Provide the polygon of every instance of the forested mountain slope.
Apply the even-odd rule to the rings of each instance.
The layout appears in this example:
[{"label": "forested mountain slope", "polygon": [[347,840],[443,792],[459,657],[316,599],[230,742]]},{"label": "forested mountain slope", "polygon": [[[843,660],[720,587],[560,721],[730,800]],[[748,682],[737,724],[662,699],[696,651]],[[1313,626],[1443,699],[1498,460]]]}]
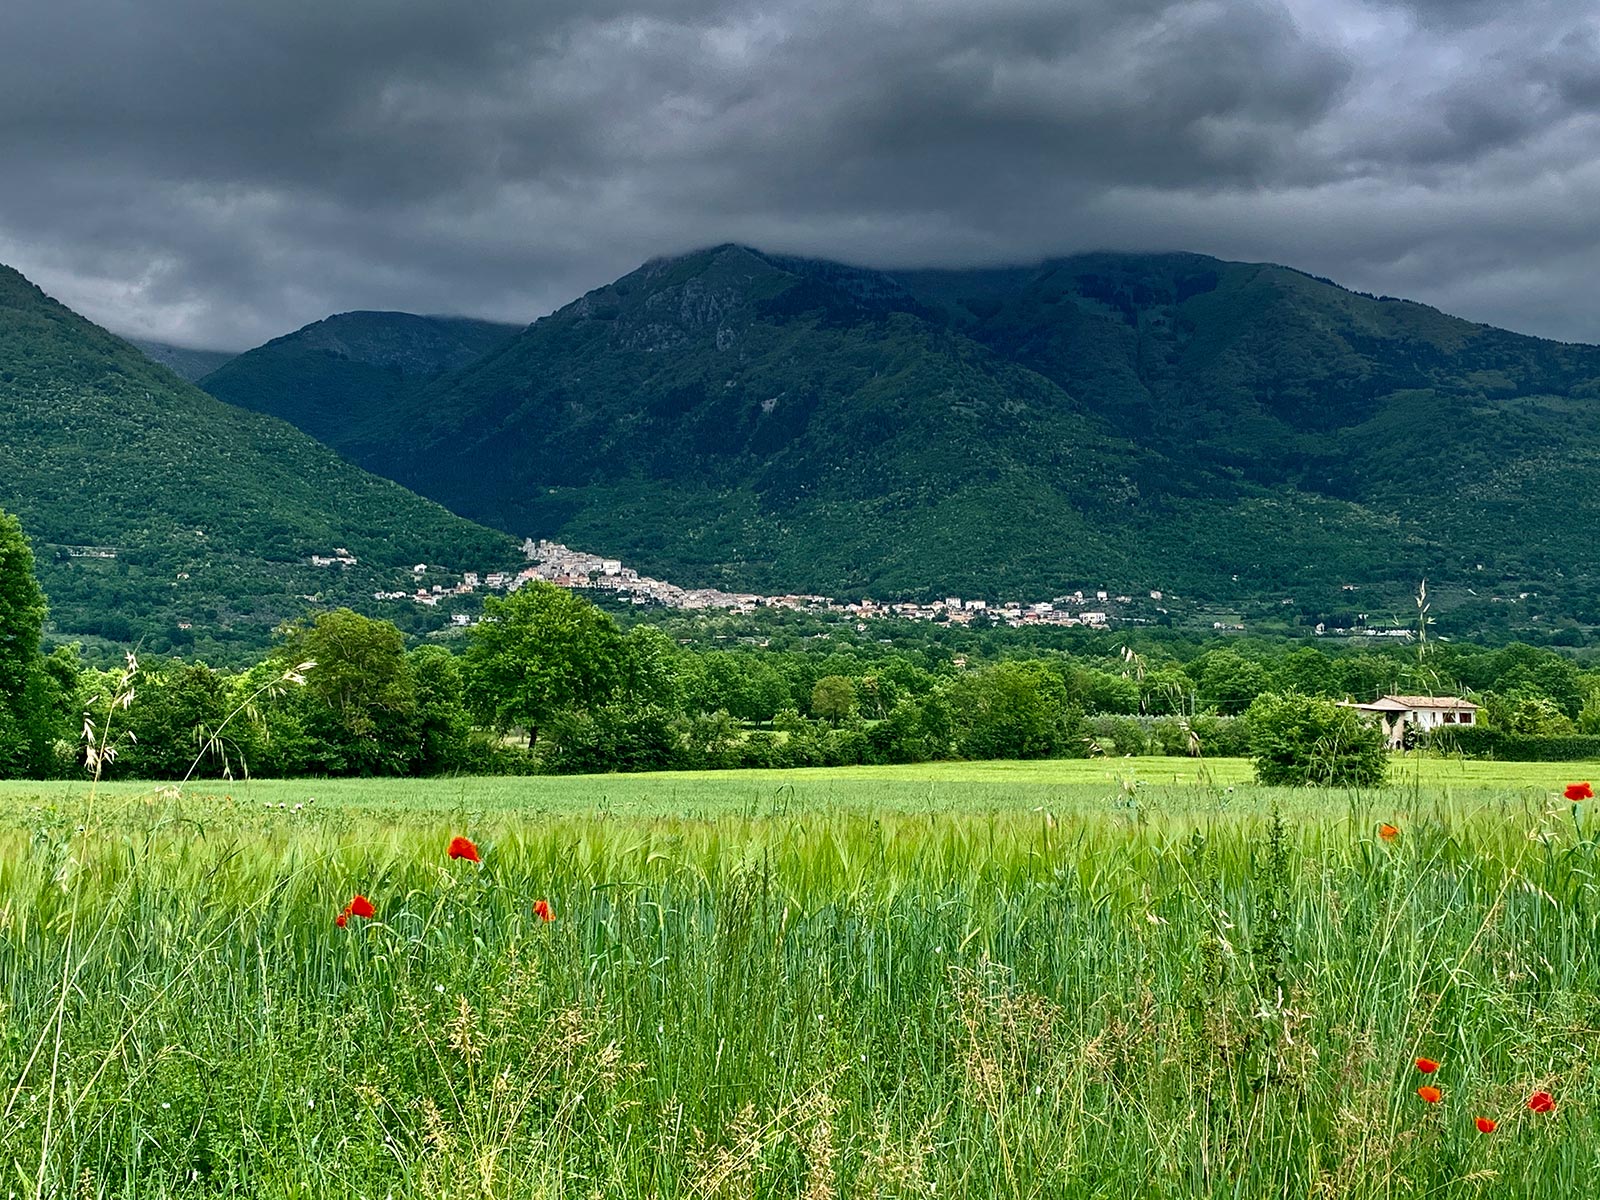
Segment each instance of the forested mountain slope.
[{"label": "forested mountain slope", "polygon": [[215,396],[236,405],[283,418],[331,445],[373,423],[381,426],[395,406],[441,373],[468,365],[517,332],[521,327],[461,318],[433,317],[393,312],[350,312],[329,317],[235,357],[201,380],[201,386]]},{"label": "forested mountain slope", "polygon": [[149,339],[129,338],[128,341],[153,361],[167,367],[184,380],[194,382],[218,369],[236,356],[232,352],[189,348]]},{"label": "forested mountain slope", "polygon": [[[371,600],[373,590],[393,586],[398,572],[420,561],[462,567],[513,561],[512,541],[355,467],[287,423],[221,403],[48,297],[14,271],[0,266],[0,506],[17,515],[34,543],[57,635],[104,635],[116,641],[142,641],[148,650],[191,645],[214,655],[236,645],[264,645],[275,623],[305,611],[310,596],[331,602]],[[360,560],[354,567],[313,568],[308,559],[346,547]]]},{"label": "forested mountain slope", "polygon": [[648,265],[539,321],[475,361],[400,399],[382,424],[355,420],[319,433],[349,457],[488,525],[594,547],[688,582],[837,593],[1048,596],[1070,585],[1167,588],[1222,603],[1337,591],[1347,582],[1394,601],[1425,576],[1466,586],[1534,585],[1562,591],[1581,608],[1597,555],[1583,529],[1600,514],[1600,502],[1569,482],[1600,461],[1600,350],[1532,339],[1453,318],[1419,304],[1361,295],[1287,268],[1186,255],[1088,255],[1021,269],[884,273],[726,246]]}]

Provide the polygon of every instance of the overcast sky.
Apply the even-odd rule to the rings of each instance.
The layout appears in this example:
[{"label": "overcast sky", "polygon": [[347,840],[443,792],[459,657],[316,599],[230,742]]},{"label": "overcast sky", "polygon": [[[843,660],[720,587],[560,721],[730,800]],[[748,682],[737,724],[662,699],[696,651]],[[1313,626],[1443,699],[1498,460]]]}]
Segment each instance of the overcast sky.
[{"label": "overcast sky", "polygon": [[1592,5],[1558,0],[290,0],[3,0],[0,24],[0,259],[107,327],[194,345],[241,349],[338,310],[385,308],[530,320],[654,257],[725,241],[886,267],[1021,262],[1085,249],[1188,250],[1295,265],[1363,290],[1409,296],[1475,319],[1567,340],[1600,341],[1600,32]]}]

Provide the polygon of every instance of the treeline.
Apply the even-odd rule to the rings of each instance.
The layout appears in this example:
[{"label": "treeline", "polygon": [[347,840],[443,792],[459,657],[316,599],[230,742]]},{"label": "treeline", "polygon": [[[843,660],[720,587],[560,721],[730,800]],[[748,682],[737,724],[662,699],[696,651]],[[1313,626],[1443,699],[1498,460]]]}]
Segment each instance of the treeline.
[{"label": "treeline", "polygon": [[1538,745],[1600,734],[1600,675],[1552,651],[1517,644],[1493,650],[1444,643],[1419,662],[1414,651],[1332,653],[1307,645],[1214,644],[1184,656],[1160,642],[1093,653],[999,647],[991,654],[814,639],[815,648],[691,648],[647,623],[627,628],[575,593],[539,583],[490,601],[459,654],[439,644],[410,648],[398,627],[341,608],[282,626],[270,654],[245,670],[226,670],[191,661],[150,659],[110,671],[83,667],[71,646],[43,653],[44,606],[19,529],[0,519],[0,776],[81,775],[88,764],[113,777],[396,775],[790,767],[977,759],[1144,754],[1232,756],[1252,752],[1247,712],[1263,695],[1369,699],[1386,692],[1470,695],[1484,705],[1484,729],[1451,744],[1465,753],[1537,755]]}]

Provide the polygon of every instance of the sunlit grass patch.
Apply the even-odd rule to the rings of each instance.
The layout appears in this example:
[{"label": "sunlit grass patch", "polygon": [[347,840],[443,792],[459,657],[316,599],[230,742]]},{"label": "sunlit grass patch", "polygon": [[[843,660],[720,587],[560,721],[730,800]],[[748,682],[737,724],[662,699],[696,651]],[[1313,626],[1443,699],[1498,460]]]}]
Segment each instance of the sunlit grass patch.
[{"label": "sunlit grass patch", "polygon": [[1160,760],[565,779],[194,785],[182,792],[112,786],[87,807],[82,786],[6,785],[0,815],[0,1164],[17,1195],[612,1196],[1441,1196],[1586,1194],[1600,1046],[1597,866],[1587,827],[1547,768],[1499,775],[1436,762],[1376,793],[1265,792],[1245,782],[1239,765]]}]

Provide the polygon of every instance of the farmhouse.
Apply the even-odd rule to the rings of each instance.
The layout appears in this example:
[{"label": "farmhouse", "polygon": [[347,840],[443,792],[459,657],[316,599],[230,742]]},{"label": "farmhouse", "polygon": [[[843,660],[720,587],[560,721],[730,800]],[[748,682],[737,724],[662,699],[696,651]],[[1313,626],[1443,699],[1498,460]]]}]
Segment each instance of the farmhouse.
[{"label": "farmhouse", "polygon": [[1407,728],[1425,732],[1445,726],[1474,725],[1479,706],[1469,701],[1454,697],[1386,695],[1371,703],[1349,705],[1362,713],[1370,714],[1382,724],[1390,747],[1398,748],[1403,745]]}]

